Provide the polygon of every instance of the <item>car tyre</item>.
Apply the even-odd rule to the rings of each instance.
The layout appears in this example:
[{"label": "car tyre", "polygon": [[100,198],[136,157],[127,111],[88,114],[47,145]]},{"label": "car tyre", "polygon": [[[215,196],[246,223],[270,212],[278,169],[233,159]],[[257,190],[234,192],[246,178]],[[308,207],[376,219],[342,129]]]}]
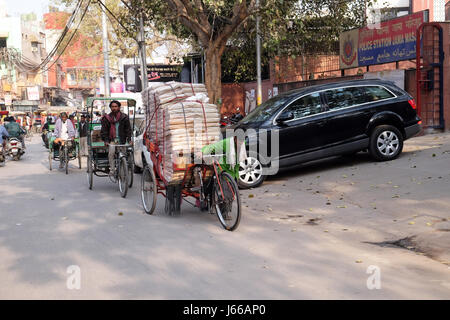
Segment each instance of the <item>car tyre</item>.
[{"label": "car tyre", "polygon": [[240,189],[246,189],[259,187],[264,181],[266,177],[263,173],[263,166],[259,160],[257,156],[251,155],[244,160],[239,164],[238,180],[237,182]]},{"label": "car tyre", "polygon": [[397,158],[401,154],[403,147],[403,136],[401,132],[395,127],[390,125],[382,125],[376,127],[372,132],[370,139],[369,151],[372,157],[377,161],[389,161]]}]

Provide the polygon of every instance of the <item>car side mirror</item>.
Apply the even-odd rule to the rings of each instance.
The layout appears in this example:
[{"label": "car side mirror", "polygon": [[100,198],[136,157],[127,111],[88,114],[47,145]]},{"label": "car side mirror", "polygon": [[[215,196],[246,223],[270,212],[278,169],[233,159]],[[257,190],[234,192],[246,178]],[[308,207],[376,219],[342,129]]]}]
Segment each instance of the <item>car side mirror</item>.
[{"label": "car side mirror", "polygon": [[282,124],[287,121],[294,119],[294,114],[291,112],[285,112],[287,113],[282,113],[276,120],[276,121],[278,124]]}]

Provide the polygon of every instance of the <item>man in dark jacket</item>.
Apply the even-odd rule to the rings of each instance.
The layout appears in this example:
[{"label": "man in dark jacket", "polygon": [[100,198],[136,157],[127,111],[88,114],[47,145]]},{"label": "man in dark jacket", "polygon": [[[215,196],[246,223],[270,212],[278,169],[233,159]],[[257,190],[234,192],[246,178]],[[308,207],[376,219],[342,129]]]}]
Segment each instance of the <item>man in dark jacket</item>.
[{"label": "man in dark jacket", "polygon": [[86,121],[86,116],[85,114],[81,114],[78,131],[79,131],[81,154],[83,156],[87,156],[87,148],[88,150],[87,143],[88,128],[88,124]]},{"label": "man in dark jacket", "polygon": [[[101,130],[101,138],[109,148],[109,155],[110,173],[114,176],[115,166],[114,161],[115,149],[117,144],[126,144],[127,142],[132,143],[131,138],[132,132],[130,122],[128,116],[120,111],[121,102],[113,100],[110,104],[111,113],[107,114],[102,117],[101,122],[102,125]],[[125,152],[125,150],[123,149],[120,151]]]}]

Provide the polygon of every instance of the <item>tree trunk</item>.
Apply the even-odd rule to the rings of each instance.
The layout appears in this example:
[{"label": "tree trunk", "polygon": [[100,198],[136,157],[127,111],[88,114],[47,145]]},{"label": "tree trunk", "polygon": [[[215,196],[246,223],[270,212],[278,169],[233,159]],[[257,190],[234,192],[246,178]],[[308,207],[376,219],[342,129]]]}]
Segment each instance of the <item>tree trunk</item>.
[{"label": "tree trunk", "polygon": [[221,102],[222,86],[221,79],[222,75],[221,70],[221,57],[223,50],[218,49],[212,45],[206,50],[205,69],[205,83],[209,98],[210,102],[218,105],[220,112]]}]

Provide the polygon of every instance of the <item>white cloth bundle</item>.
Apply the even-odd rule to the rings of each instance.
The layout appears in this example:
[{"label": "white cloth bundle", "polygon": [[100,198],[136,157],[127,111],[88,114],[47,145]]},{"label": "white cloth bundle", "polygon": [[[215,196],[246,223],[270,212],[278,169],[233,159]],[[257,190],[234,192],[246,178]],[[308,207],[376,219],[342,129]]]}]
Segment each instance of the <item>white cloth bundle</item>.
[{"label": "white cloth bundle", "polygon": [[217,142],[220,137],[219,113],[216,105],[210,104],[206,89],[203,84],[193,84],[174,82],[166,83],[151,83],[147,89],[142,92],[142,100],[146,111],[148,135],[151,140],[157,144],[163,156],[162,162],[164,179],[169,183],[180,183],[184,177],[184,170],[178,171],[173,167],[182,167],[192,162],[191,154],[199,150],[206,145]]}]

